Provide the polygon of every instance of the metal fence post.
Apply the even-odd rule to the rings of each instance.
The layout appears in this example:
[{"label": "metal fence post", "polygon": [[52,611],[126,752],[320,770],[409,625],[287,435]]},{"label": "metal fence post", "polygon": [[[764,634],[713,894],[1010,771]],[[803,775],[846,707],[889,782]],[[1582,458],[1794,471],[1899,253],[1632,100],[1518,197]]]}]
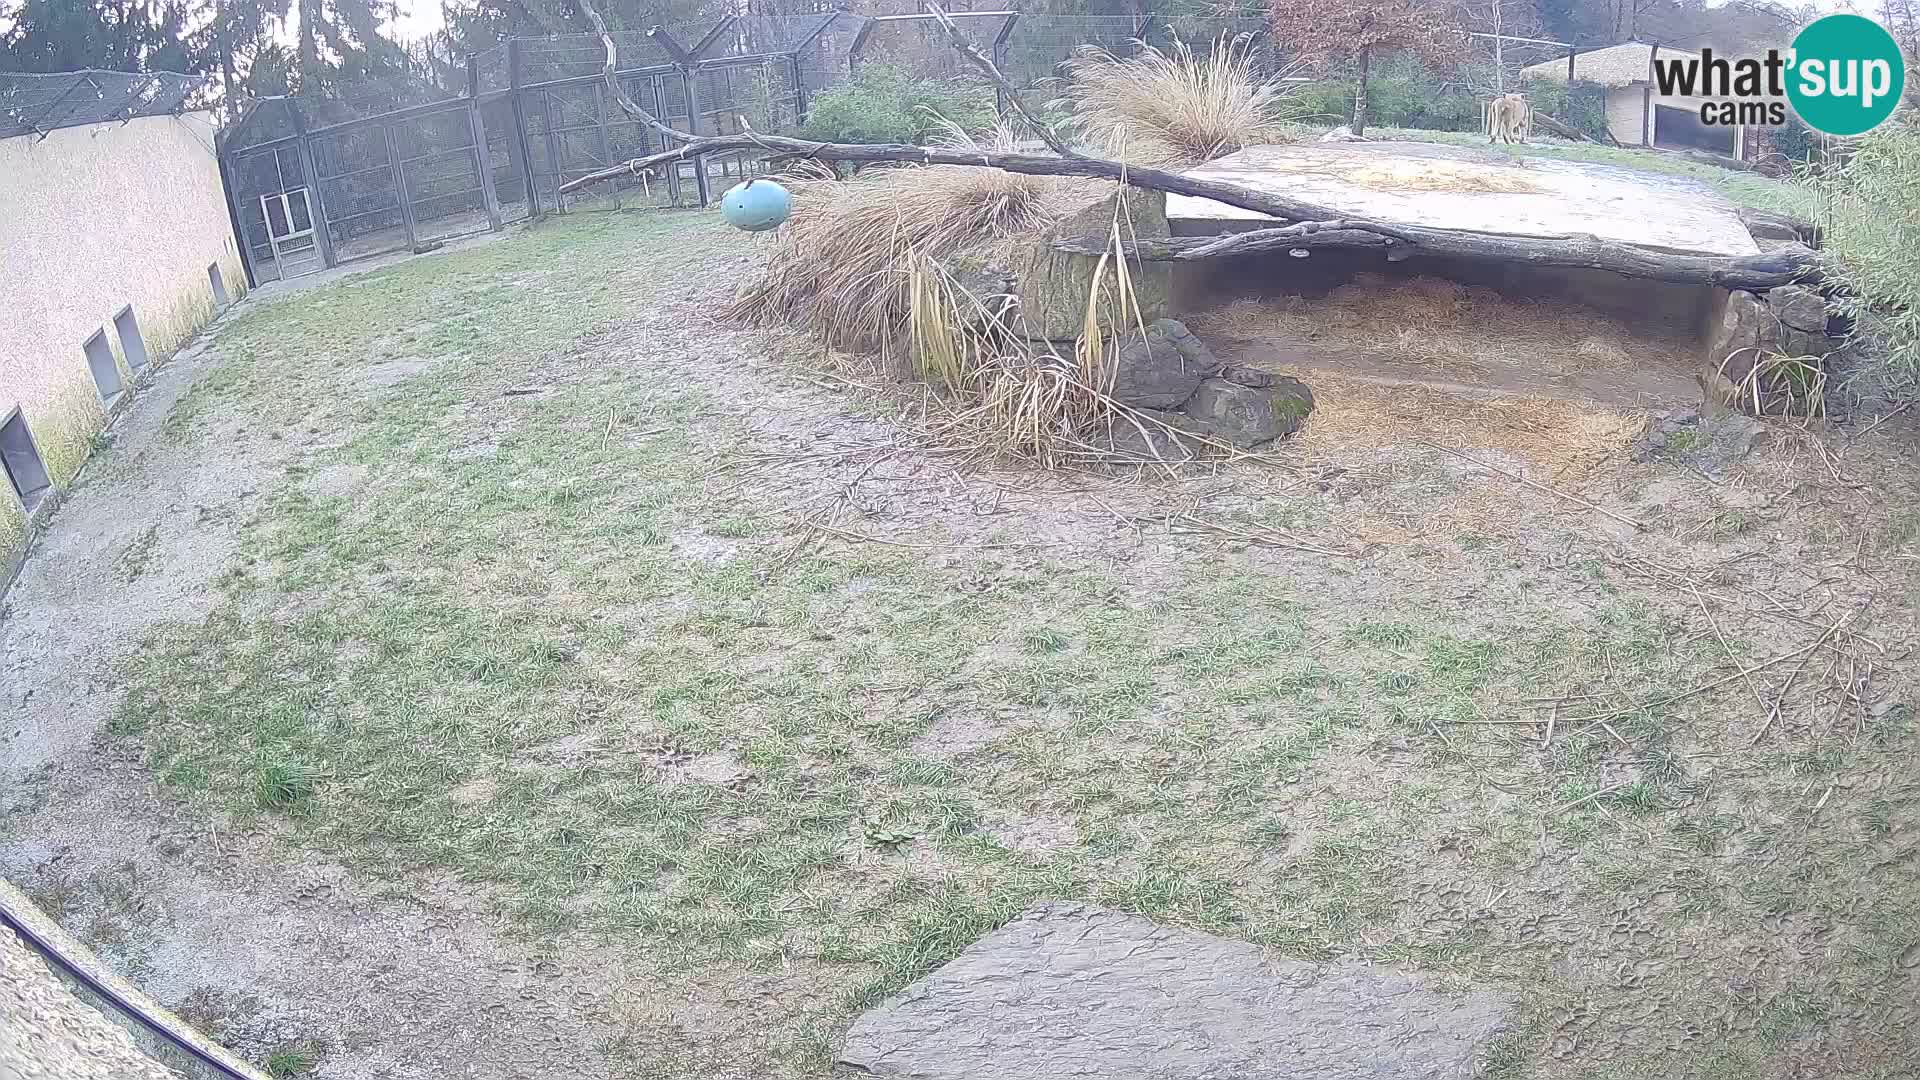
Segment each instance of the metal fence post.
[{"label": "metal fence post", "polygon": [[542,216],[530,159],[530,149],[527,141],[524,99],[521,41],[518,37],[508,38],[507,49],[509,69],[509,99],[513,130],[508,141],[509,153],[523,184],[523,195],[530,219],[537,219]]},{"label": "metal fence post", "polygon": [[467,114],[473,147],[473,155],[478,182],[482,192],[484,206],[488,217],[490,231],[499,232],[503,226],[497,193],[495,189],[484,122],[479,105],[479,86],[477,58],[470,53],[467,58]]},{"label": "metal fence post", "polygon": [[794,87],[794,121],[796,128],[805,124],[807,115],[807,90],[799,53],[795,52],[789,55]]},{"label": "metal fence post", "polygon": [[234,239],[240,255],[248,290],[258,287],[257,275],[236,199],[237,186],[233,173],[230,147],[222,147],[217,164]]},{"label": "metal fence post", "polygon": [[[995,68],[1004,73],[1005,69],[1008,43],[1011,34],[1019,18],[1018,11],[1008,15],[1003,26],[991,45],[992,57]],[[1007,92],[1003,90],[997,90],[997,114],[1004,115],[1010,108]]]},{"label": "metal fence post", "polygon": [[296,134],[296,145],[304,181],[311,198],[311,211],[318,220],[313,223],[315,239],[324,268],[332,268],[336,264],[324,194],[318,179],[308,135],[298,106],[289,99],[287,112]]},{"label": "metal fence post", "polygon": [[415,219],[405,176],[404,164],[399,152],[398,141],[392,124],[384,124],[381,128],[395,184],[409,251],[418,247]]},{"label": "metal fence post", "polygon": [[565,214],[564,198],[559,190],[565,179],[557,134],[552,94],[550,90],[542,89],[542,113],[545,131],[544,139],[548,158],[554,179],[554,209],[556,213]]},{"label": "metal fence post", "polygon": [[[701,101],[698,84],[698,70],[686,72],[689,113],[690,133],[698,136],[702,133],[700,121],[701,113]],[[706,157],[698,154],[693,157],[698,205],[705,208],[712,200]]]},{"label": "metal fence post", "polygon": [[[601,161],[604,167],[610,167],[614,164],[609,133],[609,125],[606,87],[602,82],[595,82],[594,89],[598,143]],[[612,190],[615,209],[623,208],[619,179],[615,179],[608,184]]]}]

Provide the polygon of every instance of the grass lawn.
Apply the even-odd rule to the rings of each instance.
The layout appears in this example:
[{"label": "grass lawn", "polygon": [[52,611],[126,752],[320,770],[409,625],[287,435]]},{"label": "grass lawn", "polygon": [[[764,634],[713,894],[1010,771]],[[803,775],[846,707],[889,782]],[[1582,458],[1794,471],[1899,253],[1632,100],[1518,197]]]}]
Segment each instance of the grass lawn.
[{"label": "grass lawn", "polygon": [[[870,398],[818,385],[808,343],[708,321],[759,249],[701,216],[578,214],[498,242],[400,264],[253,307],[219,335],[220,365],[173,412],[166,439],[219,439],[223,417],[310,447],[278,468],[207,619],[155,631],[126,666],[127,696],[112,729],[193,812],[395,882],[444,873],[485,892],[531,939],[601,941],[635,988],[699,1005],[698,1017],[636,1005],[620,1019],[633,1036],[593,1051],[616,1076],[825,1075],[846,1020],[1040,898],[1079,898],[1311,958],[1356,955],[1514,994],[1520,1022],[1491,1064],[1504,1077],[1788,1077],[1819,1061],[1867,1078],[1907,1075],[1919,930],[1910,684],[1884,668],[1864,705],[1796,696],[1836,681],[1814,628],[1768,614],[1740,585],[1772,590],[1765,559],[1723,561],[1791,529],[1808,566],[1852,553],[1856,534],[1760,508],[1754,528],[1704,538],[1660,517],[1643,537],[1486,474],[1468,481],[1446,456],[1234,469],[1191,481],[974,471],[900,440]],[[1224,521],[1273,525],[1357,557],[1337,558],[1132,527],[1116,519],[1193,504]],[[1784,691],[1793,708],[1770,724],[1737,677],[1709,693],[1689,691],[1808,644],[1821,659]],[[1708,485],[1657,463],[1587,490],[1629,510],[1649,483]],[[1648,561],[1689,568],[1719,617],[1712,632],[1692,594],[1646,577]],[[1480,528],[1446,524],[1452,499],[1496,501]],[[1912,625],[1911,570],[1885,599]],[[1792,664],[1753,675],[1771,695]]]}]

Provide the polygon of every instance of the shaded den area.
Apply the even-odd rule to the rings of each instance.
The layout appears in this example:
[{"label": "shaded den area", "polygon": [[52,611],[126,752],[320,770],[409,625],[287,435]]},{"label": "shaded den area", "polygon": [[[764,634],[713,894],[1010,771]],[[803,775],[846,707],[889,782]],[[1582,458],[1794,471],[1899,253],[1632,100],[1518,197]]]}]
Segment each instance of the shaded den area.
[{"label": "shaded den area", "polygon": [[1320,249],[1303,258],[1278,250],[1183,264],[1174,272],[1175,301],[1186,322],[1228,362],[1297,374],[1325,371],[1392,384],[1417,384],[1455,391],[1555,395],[1629,407],[1657,407],[1700,398],[1696,376],[1721,291],[1709,286],[1687,286],[1631,279],[1603,271],[1524,267],[1496,261],[1419,257],[1391,264],[1374,252]]}]

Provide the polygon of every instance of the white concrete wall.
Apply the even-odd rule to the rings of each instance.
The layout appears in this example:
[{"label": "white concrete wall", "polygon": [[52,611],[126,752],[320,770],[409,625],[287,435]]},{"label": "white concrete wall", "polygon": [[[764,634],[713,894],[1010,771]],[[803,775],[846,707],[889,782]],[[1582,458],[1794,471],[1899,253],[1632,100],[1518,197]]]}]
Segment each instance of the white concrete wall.
[{"label": "white concrete wall", "polygon": [[1646,144],[1643,120],[1644,84],[1635,84],[1625,87],[1608,89],[1605,102],[1608,128],[1616,142],[1624,146]]},{"label": "white concrete wall", "polygon": [[[119,309],[132,304],[152,360],[163,359],[213,316],[214,305],[206,267],[218,263],[231,300],[245,291],[245,276],[230,228],[214,148],[214,129],[208,114],[153,117],[55,130],[43,140],[31,134],[0,140],[0,415],[20,405],[56,485],[68,483],[79,468],[105,415],[82,352],[83,341],[104,327],[126,378],[130,378],[111,321]],[[0,479],[0,568],[21,536],[22,509],[10,486]]]}]

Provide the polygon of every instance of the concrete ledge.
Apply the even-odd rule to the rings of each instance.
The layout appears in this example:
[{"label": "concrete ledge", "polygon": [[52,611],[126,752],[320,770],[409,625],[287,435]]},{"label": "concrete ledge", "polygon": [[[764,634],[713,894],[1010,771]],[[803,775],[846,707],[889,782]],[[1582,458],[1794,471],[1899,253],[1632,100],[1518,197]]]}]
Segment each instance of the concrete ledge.
[{"label": "concrete ledge", "polygon": [[[0,981],[10,985],[0,992],[0,1006],[9,993],[29,994],[36,1005],[51,997],[54,1015],[43,1018],[36,1011],[33,1016],[46,1030],[21,1032],[13,1047],[33,1047],[38,1041],[69,1046],[78,1039],[96,1043],[84,1060],[9,1061],[0,1056],[0,1074],[16,1067],[42,1067],[45,1075],[82,1080],[137,1077],[144,1074],[128,1072],[140,1063],[127,1052],[133,1049],[153,1060],[152,1077],[168,1076],[162,1065],[191,1080],[271,1080],[266,1074],[212,1042],[106,967],[92,952],[61,929],[16,888],[0,880],[0,934],[14,937],[45,964],[46,975],[33,970],[34,965],[8,962],[20,953],[0,940]],[[126,1035],[131,1047],[94,1022],[92,1013]],[[19,1022],[0,1013],[0,1026]],[[24,1075],[40,1075],[28,1068]]]}]

